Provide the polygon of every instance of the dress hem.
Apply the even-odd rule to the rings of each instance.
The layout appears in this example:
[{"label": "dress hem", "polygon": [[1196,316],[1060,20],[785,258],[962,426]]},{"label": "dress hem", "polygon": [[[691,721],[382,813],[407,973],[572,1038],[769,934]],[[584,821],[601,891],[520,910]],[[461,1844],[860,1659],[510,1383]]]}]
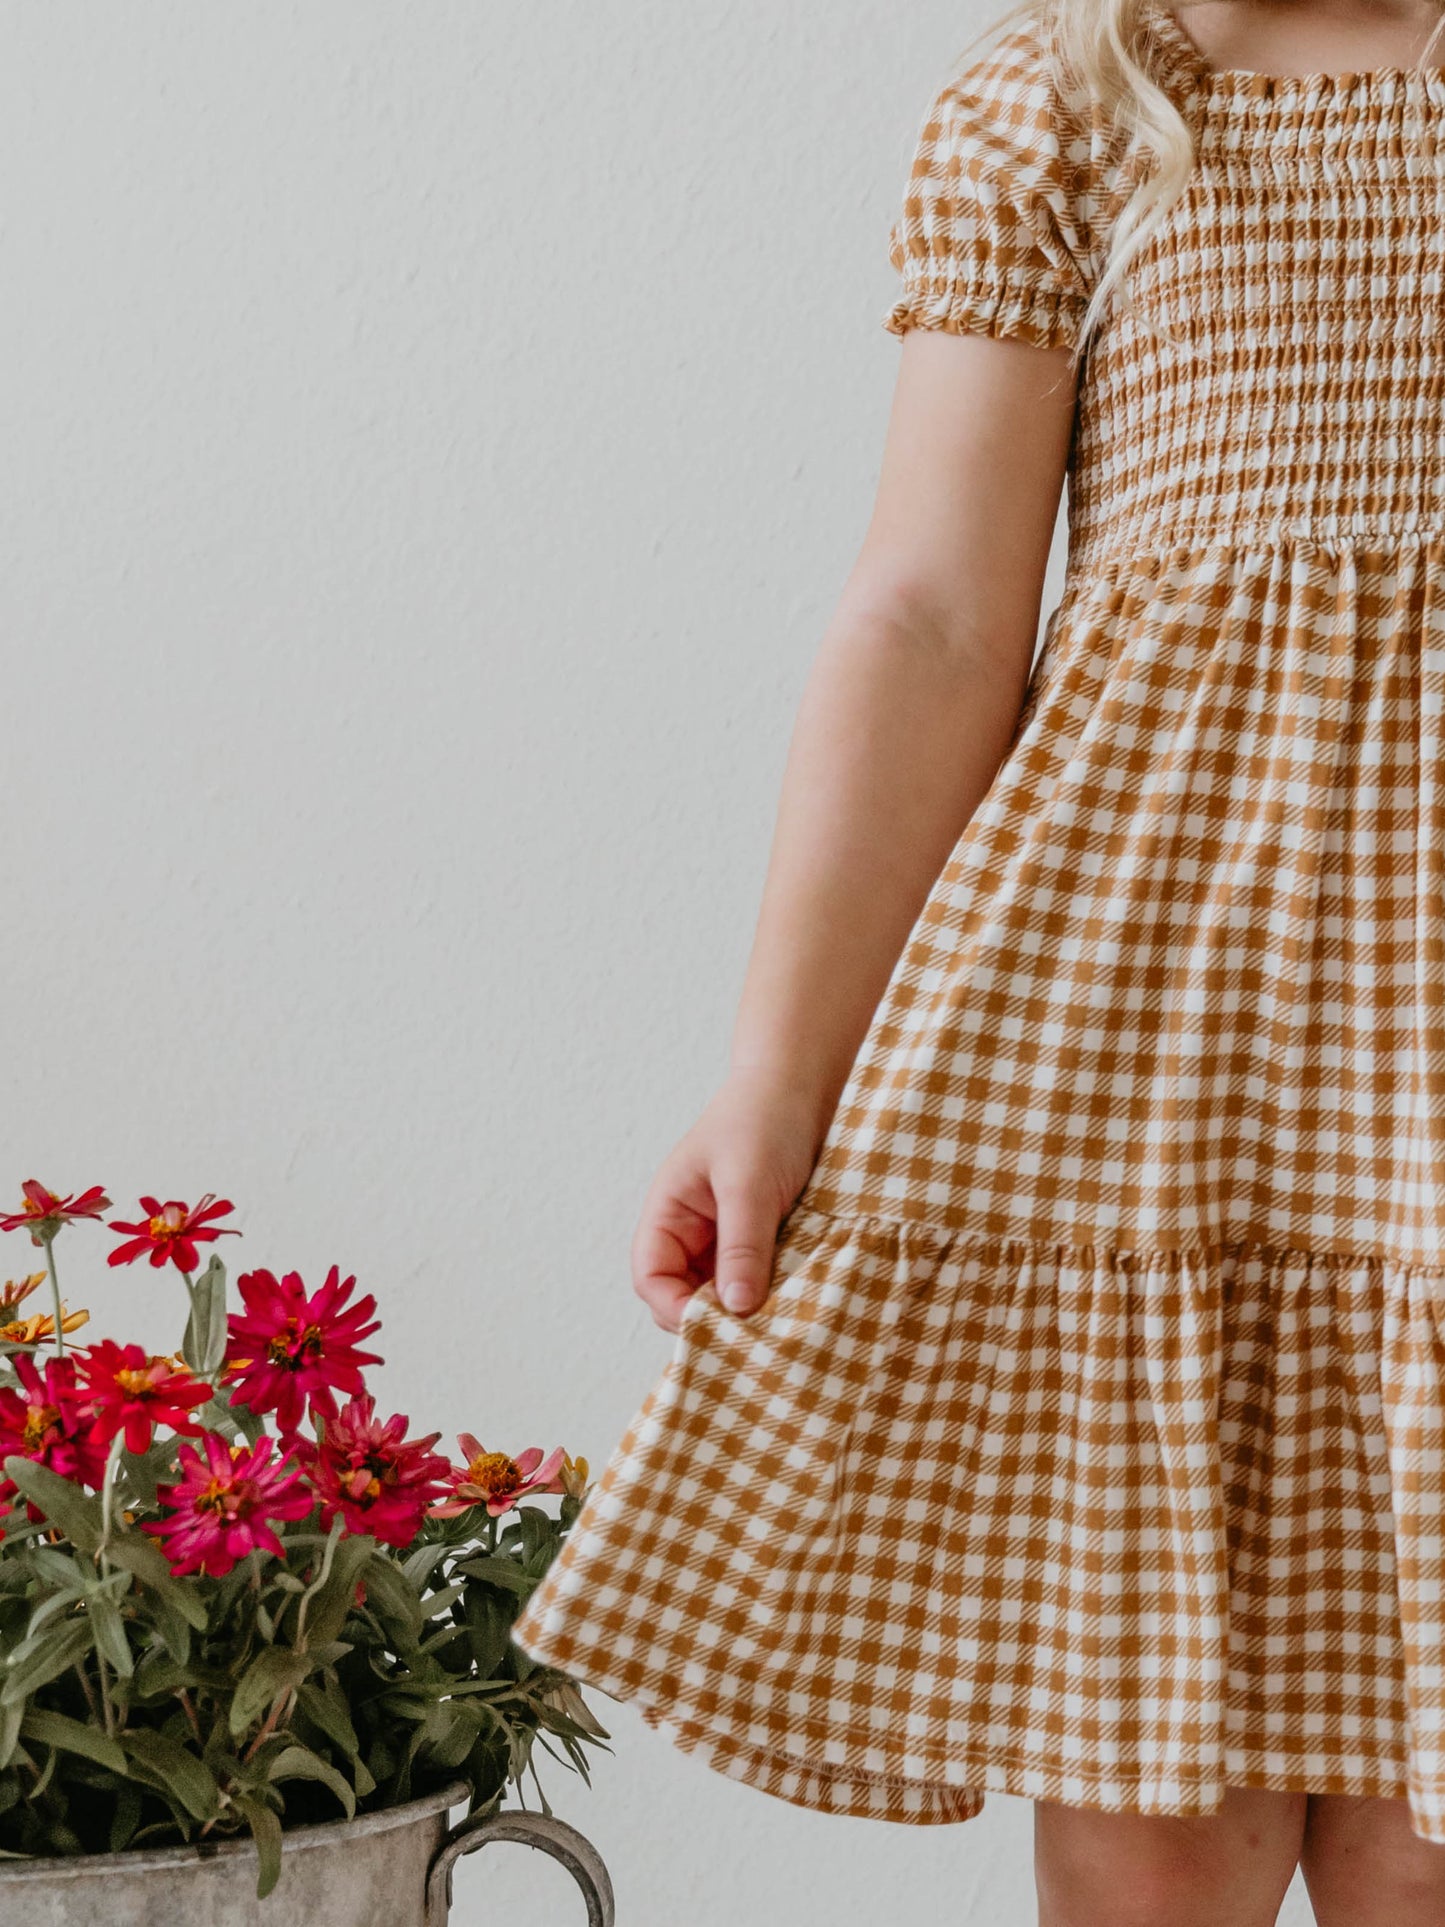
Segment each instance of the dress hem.
[{"label": "dress hem", "polygon": [[[714,1771],[797,1806],[834,1815],[913,1825],[957,1824],[979,1815],[989,1792],[1101,1811],[1164,1817],[1205,1817],[1220,1810],[1228,1787],[1335,1796],[1410,1799],[1409,1771],[1365,1767],[1357,1775],[1271,1767],[1252,1762],[1216,1769],[1179,1767],[1174,1774],[1178,1792],[1148,1792],[1139,1773],[1070,1765],[1019,1749],[993,1749],[987,1756],[956,1746],[936,1764],[949,1775],[963,1768],[969,1777],[936,1778],[847,1767],[747,1741],[739,1724],[703,1713],[681,1694],[641,1689],[602,1659],[568,1659],[566,1643],[516,1641],[532,1661],[557,1668],[621,1704],[630,1704],[646,1725]],[[1412,1806],[1411,1827],[1417,1838],[1445,1845],[1445,1815],[1433,1831],[1419,1825]],[[1149,1775],[1155,1785],[1166,1775]]]}]

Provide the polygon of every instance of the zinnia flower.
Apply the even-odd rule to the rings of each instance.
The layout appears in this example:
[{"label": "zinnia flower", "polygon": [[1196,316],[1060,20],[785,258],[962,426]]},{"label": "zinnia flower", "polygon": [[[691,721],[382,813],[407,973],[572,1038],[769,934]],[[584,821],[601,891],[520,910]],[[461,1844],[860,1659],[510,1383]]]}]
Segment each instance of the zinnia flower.
[{"label": "zinnia flower", "polygon": [[[20,1306],[45,1282],[46,1273],[41,1271],[20,1280],[7,1281],[0,1289],[0,1344],[31,1346],[51,1341],[55,1336],[55,1318],[51,1313],[16,1316]],[[89,1311],[68,1312],[61,1303],[62,1329],[67,1334],[88,1322]]]},{"label": "zinnia flower", "polygon": [[123,1433],[127,1450],[138,1455],[149,1449],[157,1423],[189,1437],[202,1431],[190,1412],[213,1396],[213,1388],[165,1355],[148,1355],[139,1344],[119,1345],[108,1338],[90,1346],[80,1361],[86,1407],[93,1419],[96,1435],[108,1446],[118,1433]]},{"label": "zinnia flower", "polygon": [[110,1252],[109,1265],[129,1264],[148,1255],[152,1267],[162,1267],[169,1259],[185,1274],[194,1271],[199,1263],[198,1243],[215,1241],[220,1235],[241,1235],[234,1227],[214,1227],[210,1221],[232,1212],[234,1205],[207,1192],[193,1208],[175,1200],[164,1204],[154,1197],[144,1196],[138,1201],[147,1218],[134,1224],[111,1220],[110,1229],[128,1234],[128,1240]]},{"label": "zinnia flower", "polygon": [[[0,1344],[32,1346],[49,1342],[55,1338],[55,1320],[52,1313],[34,1314],[27,1318],[12,1319],[0,1325]],[[87,1323],[89,1318],[88,1310],[66,1311],[62,1302],[62,1331],[67,1334]]]},{"label": "zinnia flower", "polygon": [[280,1555],[285,1551],[268,1521],[295,1521],[308,1515],[314,1503],[289,1455],[271,1465],[277,1441],[263,1436],[253,1448],[241,1443],[232,1445],[215,1432],[203,1432],[200,1452],[187,1443],[178,1447],[179,1481],[159,1489],[158,1498],[170,1513],[162,1522],[143,1521],[141,1529],[161,1541],[174,1574],[200,1573],[221,1578],[252,1551],[259,1550]]},{"label": "zinnia flower", "polygon": [[444,1503],[430,1507],[432,1517],[452,1517],[483,1503],[492,1517],[511,1509],[527,1492],[556,1492],[566,1490],[559,1475],[567,1456],[561,1447],[545,1458],[540,1448],[528,1448],[515,1459],[501,1452],[487,1452],[472,1434],[458,1435],[458,1445],[468,1461],[463,1467],[451,1469],[452,1491]]},{"label": "zinnia flower", "polygon": [[45,1281],[47,1272],[39,1271],[22,1279],[7,1281],[0,1290],[0,1319],[8,1319]]},{"label": "zinnia flower", "polygon": [[19,1213],[0,1216],[0,1231],[28,1229],[34,1246],[47,1245],[65,1224],[83,1219],[95,1219],[112,1204],[100,1186],[93,1186],[82,1193],[71,1197],[60,1197],[33,1179],[22,1184],[23,1204]]},{"label": "zinnia flower", "polygon": [[[72,1358],[48,1359],[41,1369],[31,1355],[17,1352],[11,1361],[20,1388],[0,1384],[0,1460],[15,1454],[44,1464],[61,1476],[97,1489],[102,1484],[106,1460],[105,1446],[94,1436]],[[9,1498],[17,1489],[13,1481],[0,1477],[0,1499]],[[31,1507],[32,1518],[44,1516]]]},{"label": "zinnia flower", "polygon": [[335,1389],[358,1395],[365,1388],[361,1367],[381,1362],[379,1356],[355,1349],[359,1341],[379,1328],[373,1295],[368,1294],[347,1306],[356,1278],[342,1279],[333,1264],[322,1287],[308,1297],[299,1273],[288,1273],[278,1280],[268,1269],[241,1275],[237,1286],[246,1311],[230,1315],[226,1378],[235,1385],[239,1399],[254,1413],[276,1412],[278,1429],[285,1435],[297,1431],[309,1403],[311,1413],[332,1421],[337,1415]]},{"label": "zinnia flower", "polygon": [[406,1440],[407,1417],[397,1414],[383,1423],[374,1418],[374,1398],[366,1394],[350,1399],[335,1419],[326,1419],[320,1442],[300,1441],[297,1447],[323,1509],[323,1524],[327,1531],[340,1513],[350,1534],[367,1534],[386,1544],[403,1549],[416,1537],[431,1501],[446,1492],[451,1472],[446,1460],[430,1450],[440,1433]]}]

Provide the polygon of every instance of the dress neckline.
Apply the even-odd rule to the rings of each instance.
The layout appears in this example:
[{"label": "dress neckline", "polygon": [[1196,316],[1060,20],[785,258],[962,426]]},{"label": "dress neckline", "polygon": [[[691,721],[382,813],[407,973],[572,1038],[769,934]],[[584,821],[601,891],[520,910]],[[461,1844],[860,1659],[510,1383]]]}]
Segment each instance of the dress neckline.
[{"label": "dress neckline", "polygon": [[1257,70],[1214,67],[1179,19],[1168,0],[1146,0],[1145,10],[1167,52],[1173,55],[1179,71],[1198,88],[1213,97],[1232,99],[1328,99],[1346,102],[1381,92],[1427,92],[1445,97],[1445,63],[1295,74],[1275,74]]}]

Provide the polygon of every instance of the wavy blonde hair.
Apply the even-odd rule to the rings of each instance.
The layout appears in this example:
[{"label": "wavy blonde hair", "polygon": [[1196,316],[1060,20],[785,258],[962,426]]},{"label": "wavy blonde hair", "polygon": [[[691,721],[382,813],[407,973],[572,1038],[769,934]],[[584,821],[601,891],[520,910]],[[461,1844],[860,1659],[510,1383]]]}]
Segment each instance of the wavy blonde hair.
[{"label": "wavy blonde hair", "polygon": [[[1104,264],[1081,320],[1075,358],[1081,355],[1113,294],[1121,294],[1128,312],[1138,316],[1126,271],[1187,185],[1195,160],[1193,131],[1162,83],[1161,69],[1150,65],[1151,28],[1149,0],[1018,0],[963,49],[965,54],[993,33],[1027,17],[1038,24],[1049,56],[1053,81],[1062,99],[1078,109],[1086,122],[1097,111],[1115,128],[1125,154],[1131,156],[1137,180],[1112,224]],[[1418,61],[1417,68],[1430,66],[1433,47],[1445,24],[1445,2]]]}]

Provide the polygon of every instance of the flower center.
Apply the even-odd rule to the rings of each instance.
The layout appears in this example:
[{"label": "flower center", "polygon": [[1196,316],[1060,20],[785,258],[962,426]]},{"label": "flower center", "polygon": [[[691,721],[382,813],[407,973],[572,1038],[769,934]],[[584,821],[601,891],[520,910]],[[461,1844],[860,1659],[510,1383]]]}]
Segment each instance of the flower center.
[{"label": "flower center", "polygon": [[303,1324],[293,1316],[269,1340],[267,1350],[268,1360],[272,1365],[297,1370],[322,1355],[322,1334],[318,1325]]},{"label": "flower center", "polygon": [[114,1381],[118,1388],[132,1397],[143,1397],[155,1391],[155,1360],[143,1368],[123,1368],[115,1372]]},{"label": "flower center", "polygon": [[148,1232],[151,1239],[157,1242],[167,1241],[176,1237],[183,1227],[174,1218],[164,1215],[151,1217],[148,1221]]},{"label": "flower center", "polygon": [[516,1464],[508,1455],[498,1452],[482,1453],[468,1463],[467,1482],[490,1495],[501,1495],[515,1491],[521,1483],[521,1474]]},{"label": "flower center", "polygon": [[60,1414],[58,1408],[47,1405],[29,1407],[22,1434],[24,1446],[28,1449],[35,1449],[42,1445],[50,1429],[59,1422]]},{"label": "flower center", "polygon": [[[212,1513],[218,1517],[239,1518],[255,1503],[257,1492],[253,1481],[245,1478],[236,1481],[223,1475],[211,1479],[192,1502],[196,1511]],[[244,1449],[242,1446],[232,1445],[230,1451],[233,1467]]]}]

